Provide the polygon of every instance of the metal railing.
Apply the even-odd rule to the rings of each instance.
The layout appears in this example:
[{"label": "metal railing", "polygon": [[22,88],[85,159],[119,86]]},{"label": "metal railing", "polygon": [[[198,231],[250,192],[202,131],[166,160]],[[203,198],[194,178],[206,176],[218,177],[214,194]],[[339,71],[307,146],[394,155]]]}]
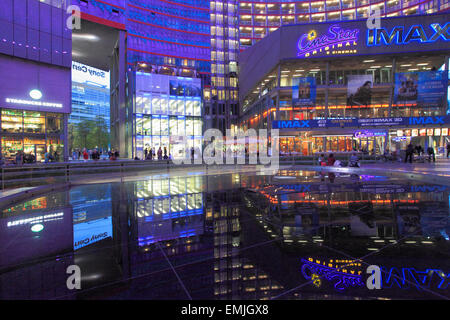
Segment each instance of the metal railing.
[{"label": "metal railing", "polygon": [[[82,177],[92,177],[97,174],[112,174],[111,177],[121,177],[129,173],[155,171],[164,172],[174,168],[180,168],[208,166],[204,164],[189,163],[185,164],[175,164],[170,160],[96,160],[98,161],[90,160],[86,162],[68,162],[42,163],[18,165],[5,165],[1,167],[1,186],[2,190],[19,187],[36,186],[46,184],[66,183],[71,182]],[[297,155],[280,155],[279,162],[280,165],[317,165],[318,155],[309,156]],[[373,156],[366,156],[362,155],[360,158],[362,163],[375,162],[377,159]],[[349,161],[350,154],[342,155],[338,153],[334,153],[336,160]],[[253,165],[246,156],[244,165]],[[230,166],[236,166],[240,165],[235,157],[234,163]],[[227,165],[224,157],[223,165]]]}]

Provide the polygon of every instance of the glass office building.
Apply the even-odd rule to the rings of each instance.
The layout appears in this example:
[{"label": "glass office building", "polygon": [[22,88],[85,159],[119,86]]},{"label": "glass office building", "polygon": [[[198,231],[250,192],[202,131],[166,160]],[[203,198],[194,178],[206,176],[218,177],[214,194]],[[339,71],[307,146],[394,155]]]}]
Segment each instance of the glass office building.
[{"label": "glass office building", "polygon": [[136,72],[136,93],[134,125],[134,132],[133,136],[135,155],[142,160],[145,156],[145,149],[148,153],[152,148],[156,154],[159,148],[164,149],[174,158],[185,157],[185,151],[193,148],[201,151],[203,122],[202,117],[202,93],[201,80],[197,78],[192,78],[169,76],[150,73]]},{"label": "glass office building", "polygon": [[77,62],[72,62],[72,112],[69,117],[69,124],[76,124],[84,120],[91,120],[96,121],[97,118],[102,118],[106,124],[109,131],[110,123],[110,79],[109,72],[91,67]]}]

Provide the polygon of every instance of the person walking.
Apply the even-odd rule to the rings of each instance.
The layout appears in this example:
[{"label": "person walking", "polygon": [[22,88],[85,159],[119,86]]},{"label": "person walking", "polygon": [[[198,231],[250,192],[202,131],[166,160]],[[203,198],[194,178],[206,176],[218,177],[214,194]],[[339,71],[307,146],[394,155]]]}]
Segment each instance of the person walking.
[{"label": "person walking", "polygon": [[334,157],[335,156],[331,153],[328,158],[328,160],[327,165],[329,166],[333,166],[336,160]]},{"label": "person walking", "polygon": [[19,150],[16,155],[15,158],[16,165],[23,165],[23,156],[22,151]]},{"label": "person walking", "polygon": [[166,159],[164,160],[168,159],[167,150],[167,149],[165,146],[164,149],[163,153],[164,153],[163,159]]},{"label": "person walking", "polygon": [[147,159],[148,151],[147,147],[146,149],[145,147],[144,154],[144,159]]},{"label": "person walking", "polygon": [[162,150],[160,146],[157,153],[158,159],[158,160],[162,160]]},{"label": "person walking", "polygon": [[429,146],[427,150],[428,156],[428,161],[431,162],[431,158],[433,158],[433,162],[435,163],[435,157],[434,148],[430,146]]},{"label": "person walking", "polygon": [[321,166],[326,166],[326,160],[324,154],[321,154],[318,160],[318,164]]},{"label": "person walking", "polygon": [[404,162],[406,163],[408,160],[409,158],[409,162],[412,163],[413,154],[414,152],[414,147],[411,143],[407,146],[406,151],[406,153]]},{"label": "person walking", "polygon": [[89,155],[86,149],[83,149],[83,157],[84,161],[87,161],[89,159]]},{"label": "person walking", "polygon": [[447,147],[447,158],[449,158],[450,154],[450,142],[448,143],[446,149]]}]

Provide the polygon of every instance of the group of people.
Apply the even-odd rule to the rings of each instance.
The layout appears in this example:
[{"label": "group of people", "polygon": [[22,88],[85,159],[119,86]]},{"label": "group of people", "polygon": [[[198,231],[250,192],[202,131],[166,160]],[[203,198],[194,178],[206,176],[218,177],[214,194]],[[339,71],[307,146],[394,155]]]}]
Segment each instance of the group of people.
[{"label": "group of people", "polygon": [[[417,154],[418,157],[423,156],[425,152],[424,148],[421,147],[423,146],[418,145],[414,146],[414,145],[410,143],[407,147],[405,153],[405,157],[404,162],[407,163],[409,159],[409,163],[412,163],[414,154]],[[428,155],[428,160],[430,163],[432,159],[433,162],[437,161],[435,159],[435,152],[433,147],[429,146],[426,151]],[[450,148],[450,144],[446,146],[448,151]]]},{"label": "group of people", "polygon": [[[160,146],[157,151],[158,152],[155,152],[155,148],[149,147],[151,148],[145,148],[144,153],[144,160],[164,160],[162,159],[166,160],[171,158],[171,156],[168,152],[166,147],[161,148],[161,146]],[[138,160],[137,156],[134,160]]]},{"label": "group of people", "polygon": [[25,163],[34,163],[36,162],[36,158],[34,154],[32,152],[26,153],[25,153],[21,150],[19,150],[16,155],[15,158],[15,164],[17,165],[21,165]]},{"label": "group of people", "polygon": [[[103,151],[100,151],[96,149],[89,150],[85,148],[81,149],[83,150],[74,149],[72,153],[72,160],[81,160],[88,161],[89,159],[94,160],[100,160],[101,156],[103,155]],[[119,156],[119,152],[116,150],[112,150],[108,151],[108,158],[111,160],[116,160]]]},{"label": "group of people", "polygon": [[[318,161],[320,166],[335,166],[340,167],[344,165],[340,162],[342,161],[336,160],[336,159],[332,153],[330,153],[327,159],[324,154],[321,154]],[[360,167],[359,160],[359,158],[356,153],[352,153],[349,160],[348,166],[351,167]]]}]

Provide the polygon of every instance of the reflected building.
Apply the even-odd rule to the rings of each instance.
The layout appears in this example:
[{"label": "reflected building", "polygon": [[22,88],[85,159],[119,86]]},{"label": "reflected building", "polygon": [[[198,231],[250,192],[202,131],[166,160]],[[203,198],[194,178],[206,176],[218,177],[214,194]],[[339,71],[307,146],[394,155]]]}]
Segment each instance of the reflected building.
[{"label": "reflected building", "polygon": [[4,299],[53,299],[57,297],[73,298],[72,292],[66,286],[67,275],[66,268],[74,263],[73,251],[72,220],[72,209],[67,203],[67,193],[58,193],[51,195],[43,196],[33,199],[3,210],[1,214],[0,223],[0,296]]},{"label": "reflected building", "polygon": [[[248,190],[244,196],[249,209],[258,221],[267,238],[279,238],[284,252],[297,252],[296,263],[302,266],[303,279],[311,282],[306,292],[313,293],[318,290],[313,285],[312,275],[320,275],[320,294],[334,294],[364,297],[382,297],[391,298],[404,296],[404,290],[409,288],[408,294],[417,297],[430,297],[428,290],[417,289],[422,286],[438,293],[445,294],[447,287],[447,274],[449,266],[445,253],[448,249],[448,234],[450,230],[449,187],[437,185],[406,184],[387,181],[384,177],[366,176],[356,177],[346,176],[336,177],[338,183],[322,183],[314,182],[321,177],[313,173],[307,178],[296,173],[298,178],[305,181],[301,183],[277,183],[263,187]],[[366,267],[373,264],[381,266],[383,273],[383,290],[375,293],[366,289]],[[365,257],[362,262],[354,259],[359,257]],[[327,272],[336,275],[327,276]],[[288,175],[293,172],[283,172]]]}]

